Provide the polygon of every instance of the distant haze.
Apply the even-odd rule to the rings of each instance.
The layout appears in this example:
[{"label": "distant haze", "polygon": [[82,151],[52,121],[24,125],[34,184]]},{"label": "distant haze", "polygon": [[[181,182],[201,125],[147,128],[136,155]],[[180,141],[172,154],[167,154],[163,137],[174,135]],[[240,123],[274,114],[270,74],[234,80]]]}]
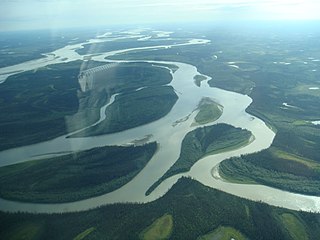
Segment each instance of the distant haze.
[{"label": "distant haze", "polygon": [[208,0],[0,0],[0,31],[31,29],[42,29],[47,28],[51,29],[68,27],[95,26],[136,23],[141,24],[179,22],[205,22],[232,20],[312,20],[320,18],[320,0]]}]

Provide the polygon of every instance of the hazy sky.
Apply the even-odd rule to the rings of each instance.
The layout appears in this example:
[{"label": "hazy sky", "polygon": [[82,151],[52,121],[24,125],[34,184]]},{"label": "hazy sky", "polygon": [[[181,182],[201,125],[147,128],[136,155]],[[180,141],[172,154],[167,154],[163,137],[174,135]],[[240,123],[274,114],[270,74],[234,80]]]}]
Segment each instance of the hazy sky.
[{"label": "hazy sky", "polygon": [[190,21],[244,20],[256,20],[260,19],[264,20],[285,19],[320,19],[320,0],[0,0],[0,31],[23,29],[56,28],[77,26],[95,26],[121,23],[119,24],[136,23],[156,23]]}]

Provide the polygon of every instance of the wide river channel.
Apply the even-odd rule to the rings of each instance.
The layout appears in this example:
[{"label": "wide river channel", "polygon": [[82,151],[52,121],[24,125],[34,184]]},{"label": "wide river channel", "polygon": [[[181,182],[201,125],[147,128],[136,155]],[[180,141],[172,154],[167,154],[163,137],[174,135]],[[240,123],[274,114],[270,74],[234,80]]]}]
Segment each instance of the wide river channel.
[{"label": "wide river channel", "polygon": [[[21,147],[0,152],[0,166],[5,166],[45,156],[56,155],[62,152],[69,152],[89,149],[94,147],[110,145],[124,145],[136,140],[142,139],[148,136],[153,136],[148,140],[159,142],[159,149],[142,171],[128,183],[115,191],[96,197],[74,202],[50,204],[18,202],[0,199],[0,210],[9,212],[56,213],[83,211],[107,204],[135,202],[144,203],[156,200],[167,192],[177,180],[183,176],[189,176],[207,186],[244,198],[290,209],[316,212],[320,212],[320,197],[311,196],[293,193],[262,185],[230,183],[220,178],[217,169],[220,162],[231,157],[260,151],[269,147],[274,139],[275,133],[260,119],[249,114],[245,110],[253,100],[248,96],[208,86],[207,82],[210,78],[206,76],[207,80],[203,81],[200,87],[194,85],[194,76],[201,75],[195,66],[181,62],[137,60],[137,62],[147,62],[155,64],[173,64],[179,68],[175,71],[170,70],[173,79],[170,84],[175,90],[178,96],[178,100],[170,112],[164,117],[151,123],[117,133],[85,138],[68,138],[64,135],[52,140],[32,145]],[[203,97],[210,97],[223,106],[223,114],[218,120],[210,124],[225,123],[251,131],[254,139],[251,143],[242,148],[205,157],[196,163],[188,172],[176,175],[165,180],[149,195],[145,197],[145,191],[155,182],[170,168],[179,157],[181,144],[185,135],[196,128],[192,123],[197,112],[196,107]],[[43,58],[0,69],[0,81],[4,81],[7,77],[16,73],[39,68],[52,64],[81,60],[89,55],[79,55],[76,50],[82,48],[86,44],[116,40],[107,37],[94,39],[83,43],[68,45],[49,54]],[[135,48],[113,51],[90,56],[93,60],[107,62],[129,62],[109,60],[105,58],[118,54],[134,51],[154,50],[178,46],[200,44],[206,44],[210,41],[203,39],[194,39],[178,44]],[[105,118],[105,109],[117,99],[114,95],[108,104],[101,109],[99,122]],[[130,38],[143,38],[141,35],[134,36],[130,35]]]}]

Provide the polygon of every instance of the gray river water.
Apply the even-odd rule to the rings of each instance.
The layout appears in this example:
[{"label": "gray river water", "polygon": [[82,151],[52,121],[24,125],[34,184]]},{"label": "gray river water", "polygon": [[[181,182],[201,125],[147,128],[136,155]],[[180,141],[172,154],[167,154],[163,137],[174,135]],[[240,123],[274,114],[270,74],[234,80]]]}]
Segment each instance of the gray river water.
[{"label": "gray river water", "polygon": [[[83,211],[107,204],[115,203],[136,202],[143,203],[153,201],[164,195],[181,176],[189,176],[205,185],[240,197],[290,209],[316,212],[320,212],[320,197],[311,196],[292,193],[261,185],[243,184],[230,183],[219,177],[218,168],[220,162],[231,157],[260,151],[269,147],[274,139],[275,134],[262,120],[249,114],[245,110],[253,100],[248,96],[216,88],[209,87],[207,83],[209,76],[198,88],[194,83],[194,75],[203,75],[197,71],[196,67],[186,63],[165,61],[142,61],[151,63],[164,64],[173,64],[179,67],[177,71],[171,72],[173,79],[170,84],[176,91],[179,98],[170,112],[164,117],[151,123],[117,133],[85,138],[68,138],[64,135],[52,140],[28,146],[21,147],[0,152],[0,166],[5,166],[50,154],[57,155],[62,152],[67,152],[90,149],[94,147],[110,145],[124,145],[136,140],[145,138],[145,136],[153,136],[148,141],[158,141],[159,149],[142,171],[128,183],[115,191],[96,197],[68,203],[47,204],[18,202],[0,199],[0,210],[4,211],[15,212],[19,211],[37,213],[57,213],[79,211]],[[178,158],[182,141],[185,135],[196,128],[192,123],[197,112],[195,110],[202,97],[210,97],[223,106],[223,114],[218,120],[210,124],[225,123],[251,131],[254,137],[251,143],[242,148],[205,157],[196,163],[189,172],[178,174],[165,180],[148,196],[145,195],[146,190],[165,173]],[[20,72],[34,69],[56,63],[82,60],[84,56],[78,54],[74,51],[89,43],[108,41],[108,39],[98,38],[84,43],[66,46],[49,54],[44,58],[0,69],[0,79],[3,81],[16,70]],[[105,58],[115,55],[132,51],[151,50],[186,45],[205,44],[210,41],[203,39],[194,39],[182,44],[134,48],[103,53],[96,56],[91,56],[92,60],[108,62],[130,62],[109,60]],[[101,109],[99,122],[105,118],[105,109],[114,101],[114,95],[110,102]],[[140,34],[135,37],[142,37]],[[185,121],[178,121],[185,118]]]}]

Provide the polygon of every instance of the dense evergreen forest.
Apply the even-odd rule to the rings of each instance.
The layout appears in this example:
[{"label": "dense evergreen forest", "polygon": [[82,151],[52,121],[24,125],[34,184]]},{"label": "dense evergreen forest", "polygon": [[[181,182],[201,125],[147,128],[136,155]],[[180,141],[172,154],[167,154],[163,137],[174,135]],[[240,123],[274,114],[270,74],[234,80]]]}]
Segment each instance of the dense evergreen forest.
[{"label": "dense evergreen forest", "polygon": [[[236,29],[232,27],[212,30],[204,28],[202,33],[213,42],[206,45],[192,46],[182,46],[174,48],[159,50],[156,55],[151,52],[134,52],[113,56],[114,59],[140,59],[180,61],[190,63],[196,66],[200,72],[213,78],[208,82],[211,87],[217,87],[227,90],[249,95],[254,100],[246,111],[264,120],[276,133],[272,146],[288,156],[293,156],[294,159],[304,159],[304,165],[320,161],[320,126],[310,123],[320,118],[319,113],[320,98],[319,89],[317,89],[320,71],[318,70],[319,47],[319,32],[315,31],[313,36],[307,34],[310,29],[289,30],[283,31],[281,24],[277,27],[266,26],[261,28],[252,26]],[[316,187],[318,183],[314,177],[302,180],[309,186],[313,185],[312,190],[306,188],[302,191],[302,186],[295,191],[317,193]],[[278,187],[287,188],[286,185],[295,185],[290,176],[277,183]],[[280,157],[279,165],[289,165],[293,162],[282,163],[289,160],[288,157]],[[264,175],[264,179],[270,178],[270,171],[260,171],[260,176]],[[270,164],[268,168],[281,174],[275,164]],[[258,162],[251,161],[255,168],[259,168]],[[316,171],[317,179],[320,174]],[[242,167],[246,168],[246,161]],[[237,171],[235,168],[229,171]],[[198,37],[202,36],[199,31]],[[289,172],[282,169],[285,173]]]},{"label": "dense evergreen forest", "polygon": [[92,136],[105,134],[118,132],[146,124],[159,119],[169,113],[178,98],[174,90],[171,86],[162,86],[158,87],[150,87],[142,89],[141,90],[128,93],[124,93],[116,97],[116,101],[106,109],[106,119],[100,123],[81,132],[71,135],[71,137],[75,137]]},{"label": "dense evergreen forest", "polygon": [[[27,145],[51,139],[88,126],[99,120],[100,108],[107,103],[111,95],[115,93],[123,93],[108,112],[108,119],[99,126],[98,134],[118,131],[129,128],[158,119],[168,113],[178,98],[172,88],[163,85],[170,83],[172,77],[168,70],[160,67],[156,67],[146,63],[131,63],[121,64],[107,70],[102,74],[96,74],[94,88],[84,92],[80,91],[80,86],[78,80],[80,69],[89,69],[106,63],[90,61],[77,61],[73,62],[52,65],[33,71],[26,72],[11,76],[0,87],[0,130],[0,150]],[[148,87],[139,91],[134,91],[142,87]],[[142,112],[141,106],[145,106],[146,110]],[[116,111],[117,115],[110,114],[111,111]],[[101,131],[101,126],[105,128]]]},{"label": "dense evergreen forest", "polygon": [[[130,52],[113,56],[114,59],[142,59],[179,61],[194,64],[201,73],[211,76],[210,86],[249,95],[254,100],[246,111],[264,120],[276,133],[272,146],[264,151],[227,160],[220,164],[220,174],[229,181],[259,183],[295,192],[316,195],[320,195],[320,126],[311,122],[319,119],[319,84],[319,33],[310,34],[304,30],[289,32],[283,28],[273,31],[269,29],[235,29],[231,29],[199,29],[187,36],[198,38],[209,38],[212,42],[204,45],[182,46],[151,51]],[[274,207],[258,202],[249,201],[202,185],[194,180],[183,178],[166,194],[156,201],[144,204],[114,204],[83,212],[63,214],[33,214],[0,212],[0,237],[6,239],[146,239],[157,231],[164,232],[165,239],[214,239],[222,234],[237,239],[318,239],[320,235],[320,215]],[[166,85],[172,80],[168,70],[143,63],[122,64],[108,72],[107,77],[97,74],[98,81],[95,89],[81,93],[77,78],[83,60],[71,63],[54,65],[44,68],[11,76],[6,82],[0,85],[0,150],[26,145],[47,140],[89,125],[98,120],[100,107],[107,103],[112,94],[121,93],[107,112],[107,119],[98,126],[74,136],[95,135],[120,131],[159,119],[169,112],[177,99],[174,89]],[[39,162],[28,162],[0,169],[0,193],[5,197],[18,200],[51,202],[52,196],[41,196],[41,190],[63,191],[63,197],[53,197],[57,202],[70,201],[98,195],[113,190],[132,178],[147,162],[155,151],[156,143],[141,147],[121,149],[121,155],[110,148],[95,149]],[[180,157],[164,177],[187,170],[203,156],[246,143],[250,134],[233,134],[231,138],[223,131],[219,136],[224,141],[215,141],[216,134],[207,127],[188,133],[182,144]],[[109,45],[100,45],[94,50],[90,44],[79,53],[97,52],[116,49],[126,46],[141,46],[135,42],[125,41]],[[29,48],[20,50],[21,59],[27,60],[39,57],[45,45],[34,50],[34,55],[26,56],[23,52]],[[119,179],[117,184],[96,190],[95,186],[115,179]],[[8,61],[0,60],[1,67],[18,62],[8,57]],[[83,182],[86,189],[77,189],[78,181]],[[185,37],[185,33],[174,33],[174,37]],[[103,64],[89,62],[89,68]],[[196,85],[201,86],[201,78],[194,79]],[[67,166],[69,171],[67,175],[62,169]],[[55,49],[54,45],[50,44],[49,49]],[[130,156],[126,160],[120,156]],[[231,139],[230,145],[224,146]]]},{"label": "dense evergreen forest", "polygon": [[157,149],[157,144],[155,142],[140,146],[112,146],[100,147],[48,159],[29,161],[0,168],[0,196],[3,198],[20,201],[53,203],[54,202],[67,202],[80,200],[110,192],[119,188],[131,180],[141,171],[151,158]]},{"label": "dense evergreen forest", "polygon": [[66,45],[66,43],[73,44],[79,43],[84,41],[92,36],[96,31],[92,29],[91,30],[87,29],[83,30],[77,29],[76,30],[72,29],[64,30],[60,29],[59,31],[54,34],[49,30],[9,31],[0,33],[0,44],[1,48],[0,55],[0,68],[5,67],[25,62],[31,60],[42,58],[44,53],[47,53],[53,51]]},{"label": "dense evergreen forest", "polygon": [[238,148],[245,145],[249,143],[251,135],[249,131],[231,126],[226,124],[218,124],[210,126],[200,127],[188,133],[185,137],[182,142],[180,154],[179,158],[177,160],[164,175],[160,178],[147,190],[146,195],[149,195],[161,182],[170,177],[176,174],[189,171],[192,166],[200,159],[207,155],[211,155],[216,154],[220,152],[227,151]]},{"label": "dense evergreen forest", "polygon": [[[11,76],[4,83],[0,84],[0,109],[2,113],[0,116],[0,150],[26,145],[51,139],[93,123],[99,119],[99,112],[100,108],[108,99],[108,95],[106,91],[98,91],[93,94],[79,92],[80,87],[78,81],[79,70],[82,64],[81,60],[69,63],[52,65],[52,66]],[[77,121],[67,118],[77,113]],[[99,63],[85,63],[88,67],[95,66]]]},{"label": "dense evergreen forest", "polygon": [[74,239],[80,236],[85,236],[85,239],[139,239],[144,232],[165,214],[172,216],[173,224],[170,239],[196,239],[201,236],[208,234],[221,227],[230,227],[250,239],[258,239],[262,240],[281,239],[285,240],[316,239],[320,236],[320,214],[293,211],[243,199],[204,186],[190,179],[183,178],[163,197],[153,202],[145,204],[115,204],[84,212],[65,214],[55,214],[51,215],[41,214],[28,214],[20,213],[16,214],[0,213],[0,219],[1,223],[0,234],[4,239],[47,239]]},{"label": "dense evergreen forest", "polygon": [[219,169],[222,176],[230,181],[245,182],[254,182],[275,187],[289,191],[312,195],[320,196],[320,166],[319,162],[314,161],[284,152],[275,148],[271,148],[258,153],[243,156],[238,158],[233,158],[223,161],[220,165]]}]

